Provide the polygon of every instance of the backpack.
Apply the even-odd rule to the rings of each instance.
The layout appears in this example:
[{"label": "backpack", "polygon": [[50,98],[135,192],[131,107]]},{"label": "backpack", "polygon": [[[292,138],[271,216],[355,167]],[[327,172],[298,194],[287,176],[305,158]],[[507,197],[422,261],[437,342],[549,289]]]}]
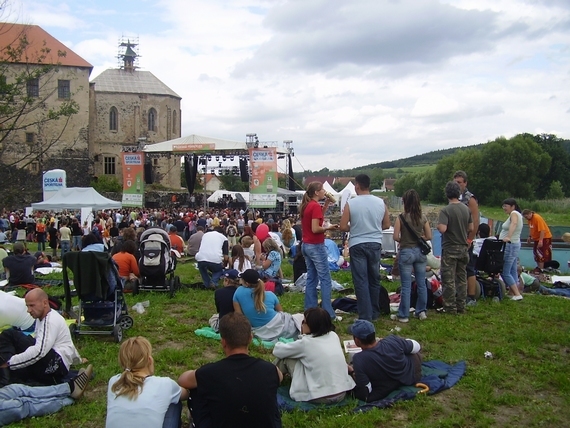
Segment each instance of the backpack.
[{"label": "backpack", "polygon": [[232,225],[230,226],[229,226],[227,230],[228,236],[232,237],[236,236],[236,228]]},{"label": "backpack", "polygon": [[44,223],[38,223],[36,226],[36,231],[39,233],[45,233],[46,229],[46,227]]}]

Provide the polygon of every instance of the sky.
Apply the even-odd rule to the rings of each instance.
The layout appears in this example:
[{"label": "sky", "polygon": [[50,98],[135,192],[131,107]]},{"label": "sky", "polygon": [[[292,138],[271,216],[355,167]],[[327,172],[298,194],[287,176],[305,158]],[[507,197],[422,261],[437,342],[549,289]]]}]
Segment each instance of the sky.
[{"label": "sky", "polygon": [[93,65],[92,79],[108,68],[117,68],[118,41],[123,37],[138,37],[139,67],[154,74],[182,97],[182,135],[195,134],[245,142],[247,133],[256,133],[261,142],[294,141],[294,170],[344,169],[413,156],[434,150],[485,143],[500,136],[511,137],[519,133],[549,133],[570,140],[570,0],[151,0],[60,0],[8,0],[9,4],[2,20],[39,25]]}]

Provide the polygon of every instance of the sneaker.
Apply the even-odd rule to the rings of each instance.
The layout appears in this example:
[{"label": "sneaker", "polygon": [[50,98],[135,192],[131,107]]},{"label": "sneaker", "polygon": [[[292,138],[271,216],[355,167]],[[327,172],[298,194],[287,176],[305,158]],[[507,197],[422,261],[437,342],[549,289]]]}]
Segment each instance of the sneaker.
[{"label": "sneaker", "polygon": [[516,301],[518,301],[523,300],[523,296],[521,295],[515,295],[517,296],[513,296],[512,295],[511,300]]},{"label": "sneaker", "polygon": [[472,299],[467,301],[466,306],[471,307],[473,307],[477,305],[477,301],[474,299]]},{"label": "sneaker", "polygon": [[84,371],[80,371],[79,375],[74,379],[73,383],[74,385],[74,389],[70,396],[75,400],[79,399],[83,394],[86,387],[91,378],[93,371],[93,366],[90,364]]},{"label": "sneaker", "polygon": [[335,322],[341,322],[343,318],[340,316],[336,315],[334,319],[332,320]]},{"label": "sneaker", "polygon": [[396,315],[398,314],[393,314],[390,316],[391,320],[398,321],[402,323],[407,323],[409,322],[409,318],[400,318]]},{"label": "sneaker", "polygon": [[418,314],[418,319],[423,321],[427,319],[427,316],[426,311],[423,311]]}]

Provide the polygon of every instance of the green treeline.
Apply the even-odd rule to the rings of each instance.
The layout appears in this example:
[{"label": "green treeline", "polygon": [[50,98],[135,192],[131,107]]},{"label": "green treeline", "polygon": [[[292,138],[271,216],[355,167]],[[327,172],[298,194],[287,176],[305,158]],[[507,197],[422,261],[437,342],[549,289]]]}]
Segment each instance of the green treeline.
[{"label": "green treeline", "polygon": [[434,168],[424,172],[405,175],[395,183],[395,192],[399,197],[408,189],[413,188],[418,191],[422,200],[433,203],[446,203],[443,190],[447,181],[452,179],[455,171],[464,170],[468,176],[468,186],[476,195],[481,205],[499,205],[506,197],[522,198],[528,200],[551,198],[555,199],[570,195],[570,155],[568,151],[570,142],[548,134],[535,135],[524,133],[508,139],[501,137],[482,145],[456,150],[451,154],[440,159]]}]

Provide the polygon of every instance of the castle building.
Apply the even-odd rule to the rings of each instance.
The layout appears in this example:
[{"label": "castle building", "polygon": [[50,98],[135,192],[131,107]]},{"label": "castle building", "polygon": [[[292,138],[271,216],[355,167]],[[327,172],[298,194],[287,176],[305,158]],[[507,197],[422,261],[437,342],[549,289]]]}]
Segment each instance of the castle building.
[{"label": "castle building", "polygon": [[[122,152],[138,151],[145,145],[181,137],[181,97],[150,72],[139,70],[136,66],[135,43],[123,43],[122,66],[116,69],[107,69],[89,82],[93,66],[38,26],[7,23],[0,23],[0,159],[4,164],[26,169],[31,174],[37,176],[48,169],[59,168],[67,172],[67,186],[88,186],[93,176],[114,176],[122,183]],[[147,158],[148,179],[170,188],[180,188],[180,158],[175,156],[154,155]],[[15,104],[8,90],[13,90],[16,85],[21,85],[17,102],[22,106],[21,113],[6,110],[6,106]],[[74,108],[74,114],[54,118],[53,113],[64,107]]]},{"label": "castle building", "polygon": [[[136,45],[130,42],[121,44],[126,48],[122,56],[123,66],[118,69],[107,69],[91,81],[89,93],[90,103],[90,129],[89,150],[94,160],[94,176],[113,175],[122,178],[121,153],[125,151],[135,151],[141,146],[181,137],[181,114],[180,105],[181,97],[150,72],[140,70],[135,66],[137,55],[133,49]],[[146,159],[152,167],[151,180],[170,188],[180,188],[180,158],[175,156]]]}]

